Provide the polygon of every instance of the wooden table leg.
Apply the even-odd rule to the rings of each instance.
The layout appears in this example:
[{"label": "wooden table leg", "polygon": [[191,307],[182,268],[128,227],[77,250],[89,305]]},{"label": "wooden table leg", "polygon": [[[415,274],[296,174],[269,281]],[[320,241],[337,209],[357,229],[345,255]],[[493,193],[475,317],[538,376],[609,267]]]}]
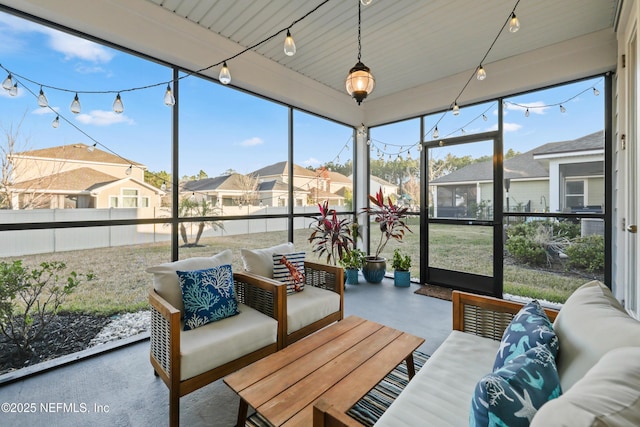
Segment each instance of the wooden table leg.
[{"label": "wooden table leg", "polygon": [[238,414],[236,427],[245,427],[246,423],[246,418],[248,410],[248,405],[246,401],[244,399],[240,398],[240,400]]},{"label": "wooden table leg", "polygon": [[406,362],[409,380],[413,378],[415,374],[415,368],[413,354],[412,352],[405,360]]}]

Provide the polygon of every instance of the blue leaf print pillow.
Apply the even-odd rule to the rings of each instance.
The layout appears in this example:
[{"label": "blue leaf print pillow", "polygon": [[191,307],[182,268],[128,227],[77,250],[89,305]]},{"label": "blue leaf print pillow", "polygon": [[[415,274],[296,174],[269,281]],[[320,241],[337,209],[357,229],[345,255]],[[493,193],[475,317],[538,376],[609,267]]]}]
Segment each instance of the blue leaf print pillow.
[{"label": "blue leaf print pillow", "polygon": [[184,330],[186,331],[238,314],[238,306],[235,294],[233,277],[231,265],[226,264],[208,269],[188,271],[177,271],[183,298],[184,310]]},{"label": "blue leaf print pillow", "polygon": [[504,332],[496,358],[493,369],[494,371],[504,366],[507,362],[524,353],[531,348],[541,345],[547,345],[551,354],[555,357],[558,351],[558,339],[553,329],[553,326],[538,301],[534,300],[525,305],[516,315]]}]

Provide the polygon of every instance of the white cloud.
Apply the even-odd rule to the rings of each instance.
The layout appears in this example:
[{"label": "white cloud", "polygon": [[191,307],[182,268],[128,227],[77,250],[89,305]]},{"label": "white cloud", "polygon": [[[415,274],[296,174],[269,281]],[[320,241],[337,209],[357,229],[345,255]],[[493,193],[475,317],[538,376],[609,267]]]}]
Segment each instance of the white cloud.
[{"label": "white cloud", "polygon": [[[523,126],[519,124],[515,123],[505,122],[503,124],[503,128],[504,132],[514,132],[520,130]],[[487,129],[488,133],[490,131],[494,131],[498,130],[498,124],[496,124]]]},{"label": "white cloud", "polygon": [[258,137],[254,137],[245,140],[239,143],[238,145],[243,146],[252,146],[261,145],[265,142],[260,138]]},{"label": "white cloud", "polygon": [[51,29],[45,29],[43,32],[49,36],[49,44],[51,48],[65,55],[65,60],[70,60],[74,58],[78,58],[84,60],[99,63],[105,63],[110,61],[113,57],[114,53],[99,45],[93,42]]},{"label": "white cloud", "polygon": [[313,157],[303,161],[302,164],[306,167],[311,166],[316,168],[322,165],[323,163],[319,160]]},{"label": "white cloud", "polygon": [[134,121],[125,115],[116,113],[112,111],[96,110],[92,110],[88,114],[84,113],[78,114],[76,118],[78,121],[84,124],[89,124],[99,126],[108,126],[114,124],[123,123],[130,124],[134,124]]},{"label": "white cloud", "polygon": [[541,115],[545,114],[550,107],[546,106],[545,102],[539,101],[535,101],[537,102],[532,102],[524,104],[516,105],[506,101],[506,110],[516,111],[520,111],[525,112],[528,107],[530,114],[537,114]]},{"label": "white cloud", "polygon": [[[45,115],[57,113],[60,110],[59,107],[44,108],[40,107],[32,111],[32,114],[39,115]],[[53,109],[54,111],[51,110]]]}]

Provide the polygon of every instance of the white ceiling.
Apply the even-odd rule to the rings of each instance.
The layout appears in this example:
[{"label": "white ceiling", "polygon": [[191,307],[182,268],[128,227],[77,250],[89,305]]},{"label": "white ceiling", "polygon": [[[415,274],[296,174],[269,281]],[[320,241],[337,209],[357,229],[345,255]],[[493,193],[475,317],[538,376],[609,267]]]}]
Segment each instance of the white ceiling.
[{"label": "white ceiling", "polygon": [[[362,6],[362,60],[373,71],[377,83],[371,99],[379,98],[465,71],[474,69],[480,62],[512,11],[517,1],[493,0],[373,0],[369,6]],[[357,61],[357,26],[358,0],[332,0],[323,5],[315,12],[290,28],[298,49],[296,55],[290,58],[283,53],[284,33],[253,50],[257,53],[294,71],[339,91],[343,91],[345,78],[349,70]],[[610,0],[524,0],[517,5],[516,14],[521,22],[521,30],[514,34],[503,30],[485,62],[485,68],[490,76],[492,62],[546,46],[612,27],[617,2]],[[183,0],[148,0],[167,10],[238,44],[238,48],[251,46],[284,29],[319,5],[323,1]]]},{"label": "white ceiling", "polygon": [[[369,6],[362,6],[362,61],[370,67],[376,79],[376,89],[359,108],[346,94],[344,80],[349,70],[357,61],[357,26],[358,0],[331,0],[290,28],[297,46],[297,55],[288,58],[283,51],[284,32],[228,63],[232,73],[232,85],[350,124],[378,124],[447,108],[458,95],[498,35],[497,41],[483,64],[488,76],[482,83],[473,79],[459,99],[459,105],[614,70],[617,60],[614,27],[621,0],[430,0],[373,0]],[[0,0],[2,4],[72,29],[192,70],[200,69],[228,58],[286,28],[321,4],[324,0],[94,0],[82,2],[75,0]],[[516,4],[515,12],[521,23],[520,31],[513,34],[502,27]],[[203,73],[216,79],[219,66]]]}]

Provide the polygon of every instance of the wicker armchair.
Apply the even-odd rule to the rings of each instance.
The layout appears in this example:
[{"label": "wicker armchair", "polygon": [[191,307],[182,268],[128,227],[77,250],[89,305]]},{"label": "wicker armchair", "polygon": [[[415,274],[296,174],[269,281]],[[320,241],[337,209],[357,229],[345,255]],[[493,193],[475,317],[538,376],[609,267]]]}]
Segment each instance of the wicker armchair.
[{"label": "wicker armchair", "polygon": [[[152,288],[149,294],[152,315],[151,320],[151,342],[150,359],[156,375],[163,379],[169,390],[169,403],[170,423],[171,427],[179,425],[179,401],[181,397],[277,351],[282,345],[283,339],[280,326],[275,327],[266,316],[277,322],[282,316],[286,292],[286,288],[274,284],[259,277],[241,273],[234,273],[234,283],[238,302],[245,305],[238,315],[209,324],[184,333],[181,322],[181,312],[164,299]],[[241,338],[234,336],[235,332],[265,336],[265,327],[275,335],[266,345],[247,342],[244,348],[251,346],[256,347],[245,354],[235,355],[233,360],[225,360],[228,356],[229,341],[233,341],[236,347]],[[222,361],[214,366],[204,366],[212,360]],[[225,349],[217,352],[210,348],[216,343],[220,343],[216,347]],[[205,348],[203,341],[212,340]],[[205,355],[193,355],[199,351]],[[251,341],[245,336],[244,341]],[[255,328],[252,332],[246,330]]]}]

